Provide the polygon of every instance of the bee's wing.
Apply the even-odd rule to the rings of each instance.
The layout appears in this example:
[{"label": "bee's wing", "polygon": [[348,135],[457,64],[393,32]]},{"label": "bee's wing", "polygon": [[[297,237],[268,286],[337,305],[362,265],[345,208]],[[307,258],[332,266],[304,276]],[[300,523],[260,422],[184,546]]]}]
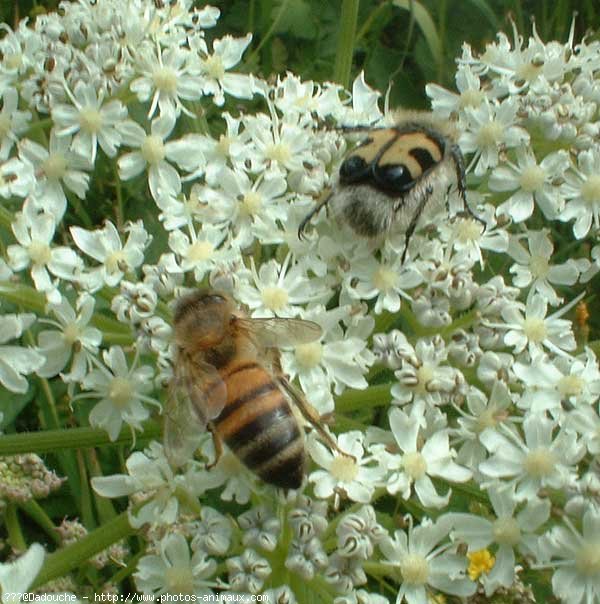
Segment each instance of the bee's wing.
[{"label": "bee's wing", "polygon": [[291,318],[236,318],[236,323],[242,329],[246,330],[251,333],[259,344],[266,348],[288,346],[293,346],[312,342],[320,338],[322,334],[322,329],[317,323],[307,320]]},{"label": "bee's wing", "polygon": [[182,357],[177,360],[176,374],[171,384],[165,411],[163,442],[167,456],[173,466],[179,467],[192,458],[198,445],[198,436],[205,431],[209,422],[219,416],[226,402],[226,386],[215,367],[202,361],[197,361],[188,357]]}]

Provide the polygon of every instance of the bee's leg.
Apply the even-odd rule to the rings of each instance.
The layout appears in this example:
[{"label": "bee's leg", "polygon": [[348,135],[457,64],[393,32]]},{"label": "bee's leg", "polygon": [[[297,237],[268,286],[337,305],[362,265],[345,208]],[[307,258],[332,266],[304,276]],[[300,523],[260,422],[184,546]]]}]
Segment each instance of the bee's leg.
[{"label": "bee's leg", "polygon": [[485,221],[480,217],[476,215],[468,204],[466,198],[466,183],[464,158],[458,145],[454,144],[450,150],[451,155],[455,165],[457,181],[458,193],[462,200],[466,212],[475,220],[482,224],[483,228],[483,232],[485,232],[487,225]]},{"label": "bee's leg", "polygon": [[285,378],[279,377],[279,383],[292,400],[304,418],[317,432],[322,439],[331,449],[336,451],[340,454],[347,457],[353,457],[341,449],[323,426],[321,421],[321,417],[317,411],[301,394],[297,392]]},{"label": "bee's leg", "polygon": [[410,239],[414,232],[419,219],[426,204],[433,192],[433,188],[430,184],[426,189],[418,206],[405,232],[405,241],[403,253],[401,259],[401,264],[405,264],[404,263],[408,249]]},{"label": "bee's leg", "polygon": [[333,194],[334,193],[329,193],[326,197],[315,206],[303,219],[300,224],[298,228],[298,238],[302,239],[307,225],[310,221],[330,200]]},{"label": "bee's leg", "polygon": [[211,463],[206,466],[208,470],[209,470],[216,466],[222,456],[223,452],[223,445],[220,437],[216,431],[212,423],[208,423],[208,429],[210,432],[213,440],[213,444],[215,449],[215,460]]}]

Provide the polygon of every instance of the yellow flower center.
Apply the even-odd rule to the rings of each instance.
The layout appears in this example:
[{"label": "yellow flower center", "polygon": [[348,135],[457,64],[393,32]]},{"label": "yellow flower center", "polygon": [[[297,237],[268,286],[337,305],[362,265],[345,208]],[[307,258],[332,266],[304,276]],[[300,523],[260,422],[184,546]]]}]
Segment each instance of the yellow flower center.
[{"label": "yellow flower center", "polygon": [[4,139],[9,132],[10,132],[11,128],[11,120],[9,116],[5,115],[0,115],[0,139]]},{"label": "yellow flower center", "polygon": [[160,67],[155,69],[152,76],[154,83],[158,91],[171,94],[176,92],[177,86],[177,74],[171,68],[165,67]]},{"label": "yellow flower center", "polygon": [[274,286],[264,288],[261,295],[264,306],[273,312],[277,312],[283,310],[287,306],[289,297],[287,292],[285,289]]},{"label": "yellow flower center", "polygon": [[499,544],[505,544],[511,546],[517,545],[521,539],[521,531],[515,519],[508,516],[499,517],[492,525],[492,532],[495,542]]},{"label": "yellow flower center", "polygon": [[495,564],[495,558],[487,549],[483,549],[466,554],[469,561],[468,573],[469,577],[472,581],[475,581],[484,573],[488,574]]},{"label": "yellow flower center", "polygon": [[398,281],[398,274],[394,270],[382,265],[377,268],[373,277],[373,283],[378,290],[385,293],[394,289]]},{"label": "yellow flower center", "polygon": [[478,107],[481,103],[485,96],[483,92],[484,91],[472,89],[464,90],[460,95],[460,99],[459,104],[461,108],[470,107]]},{"label": "yellow flower center", "polygon": [[130,381],[124,377],[117,376],[112,379],[109,387],[108,394],[111,401],[117,408],[122,409],[127,405],[132,398],[134,391]]},{"label": "yellow flower center", "polygon": [[352,456],[339,455],[334,458],[331,464],[330,471],[331,475],[340,482],[350,482],[354,480],[358,473],[358,465]]},{"label": "yellow flower center", "polygon": [[427,469],[427,464],[425,459],[421,453],[417,452],[408,452],[402,458],[402,464],[406,472],[413,481],[417,480],[425,476]]},{"label": "yellow flower center", "polygon": [[101,130],[103,121],[101,113],[95,108],[91,107],[80,110],[79,119],[80,126],[83,131],[91,134],[95,134]]},{"label": "yellow flower center", "polygon": [[482,226],[474,220],[470,219],[463,219],[458,221],[457,220],[456,235],[457,240],[462,243],[467,243],[479,240],[481,238]]},{"label": "yellow flower center", "polygon": [[190,261],[197,262],[205,261],[211,257],[214,251],[214,246],[210,242],[199,240],[192,244],[189,248],[187,253],[187,257]]},{"label": "yellow flower center", "polygon": [[59,153],[49,154],[49,157],[43,162],[41,167],[46,176],[50,179],[59,179],[63,177],[66,171],[67,166],[67,162],[64,156]]},{"label": "yellow flower center", "polygon": [[536,478],[541,478],[551,474],[557,462],[558,461],[553,453],[545,447],[539,447],[529,452],[524,463],[524,468],[529,475]]},{"label": "yellow flower center", "polygon": [[418,554],[409,554],[404,557],[400,563],[400,569],[404,582],[415,585],[422,585],[427,582],[430,572],[428,563],[425,557]]},{"label": "yellow flower center", "polygon": [[46,265],[51,259],[51,249],[48,244],[37,241],[33,241],[27,248],[29,256],[32,262],[36,265]]},{"label": "yellow flower center", "polygon": [[141,146],[141,152],[142,156],[148,164],[153,165],[164,159],[165,155],[165,147],[161,137],[154,135],[147,135]]},{"label": "yellow flower center", "polygon": [[581,196],[585,202],[591,205],[600,205],[600,175],[593,175],[588,177],[588,178],[581,188]]},{"label": "yellow flower center", "polygon": [[262,198],[260,194],[255,191],[248,191],[243,197],[241,204],[241,211],[243,215],[248,216],[253,216],[259,212],[261,208],[262,204]]},{"label": "yellow flower center", "polygon": [[529,318],[524,321],[523,330],[528,340],[535,343],[543,342],[547,335],[547,332],[544,320],[537,317]]},{"label": "yellow flower center", "polygon": [[573,396],[577,396],[581,394],[584,386],[584,382],[579,376],[573,375],[568,375],[561,378],[557,384],[557,388],[560,394],[561,394],[561,398],[565,398]]},{"label": "yellow flower center", "polygon": [[504,130],[503,125],[494,120],[492,120],[480,128],[477,138],[480,147],[495,147],[502,141]]},{"label": "yellow flower center", "polygon": [[545,176],[544,170],[537,165],[530,165],[523,170],[520,176],[519,182],[522,189],[527,192],[534,192],[540,190],[544,184]]},{"label": "yellow flower center", "polygon": [[204,62],[204,68],[208,76],[218,80],[224,77],[225,71],[220,55],[213,55],[208,57]]},{"label": "yellow flower center", "polygon": [[165,581],[168,588],[168,593],[175,595],[192,595],[196,594],[194,587],[194,576],[191,568],[187,567],[169,567],[165,573]]},{"label": "yellow flower center", "polygon": [[583,544],[576,556],[576,567],[580,574],[584,575],[585,577],[600,576],[600,541],[598,542],[587,542]]},{"label": "yellow flower center", "polygon": [[66,325],[63,330],[63,338],[66,343],[70,345],[74,344],[78,340],[80,336],[80,330],[78,326],[75,322],[73,322]]},{"label": "yellow flower center", "polygon": [[290,160],[292,154],[290,148],[286,145],[282,143],[277,143],[270,146],[266,151],[266,157],[270,159],[279,163],[284,164]]},{"label": "yellow flower center", "polygon": [[229,150],[232,142],[231,138],[223,134],[220,137],[216,147],[216,150],[219,155],[226,158],[229,154]]},{"label": "yellow flower center", "polygon": [[116,250],[108,255],[105,261],[105,265],[110,274],[118,271],[122,271],[126,266],[124,254],[122,250]]},{"label": "yellow flower center", "polygon": [[546,277],[549,271],[550,267],[547,258],[543,256],[532,254],[530,262],[530,269],[534,277],[542,279]]},{"label": "yellow flower center", "polygon": [[323,347],[321,343],[317,341],[299,345],[295,349],[295,356],[297,361],[300,366],[309,369],[318,365],[322,359]]},{"label": "yellow flower center", "polygon": [[433,369],[430,365],[425,364],[417,369],[416,375],[418,382],[416,389],[418,392],[423,393],[427,392],[427,386],[434,377],[435,373]]}]

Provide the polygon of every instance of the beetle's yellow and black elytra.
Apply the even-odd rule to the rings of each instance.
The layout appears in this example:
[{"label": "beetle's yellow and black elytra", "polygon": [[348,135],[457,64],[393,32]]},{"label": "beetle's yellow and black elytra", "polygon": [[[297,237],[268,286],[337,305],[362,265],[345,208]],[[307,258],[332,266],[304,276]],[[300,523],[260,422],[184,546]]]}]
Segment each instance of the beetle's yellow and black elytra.
[{"label": "beetle's yellow and black elytra", "polygon": [[346,224],[361,237],[374,238],[396,229],[405,233],[405,254],[408,247],[408,242],[421,217],[426,213],[434,213],[454,184],[467,212],[471,213],[466,201],[465,165],[463,156],[456,142],[452,124],[435,119],[431,114],[422,112],[404,112],[396,115],[396,123],[389,127],[362,129],[368,131],[365,139],[347,155],[341,165],[332,193],[308,214],[299,226],[299,237],[313,216],[325,205],[330,205],[335,217]]}]

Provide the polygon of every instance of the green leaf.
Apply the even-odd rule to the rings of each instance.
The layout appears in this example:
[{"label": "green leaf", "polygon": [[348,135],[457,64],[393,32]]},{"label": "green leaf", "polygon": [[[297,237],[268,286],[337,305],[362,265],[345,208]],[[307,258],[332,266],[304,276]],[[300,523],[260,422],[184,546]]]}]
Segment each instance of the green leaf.
[{"label": "green leaf", "polygon": [[279,17],[275,31],[278,33],[288,33],[296,37],[306,39],[315,39],[317,30],[310,5],[304,0],[287,0],[287,4],[284,0],[276,5],[272,13],[273,18]]},{"label": "green leaf", "polygon": [[0,397],[0,414],[2,414],[2,418],[0,421],[0,430],[4,430],[6,427],[11,425],[22,410],[31,402],[35,395],[36,391],[36,387],[30,387],[28,391],[24,394],[18,393],[13,393],[6,390],[2,389]]},{"label": "green leaf", "polygon": [[442,45],[434,22],[427,10],[424,6],[415,0],[393,0],[393,5],[410,12],[416,22],[421,30],[436,64],[439,64],[443,59]]}]

